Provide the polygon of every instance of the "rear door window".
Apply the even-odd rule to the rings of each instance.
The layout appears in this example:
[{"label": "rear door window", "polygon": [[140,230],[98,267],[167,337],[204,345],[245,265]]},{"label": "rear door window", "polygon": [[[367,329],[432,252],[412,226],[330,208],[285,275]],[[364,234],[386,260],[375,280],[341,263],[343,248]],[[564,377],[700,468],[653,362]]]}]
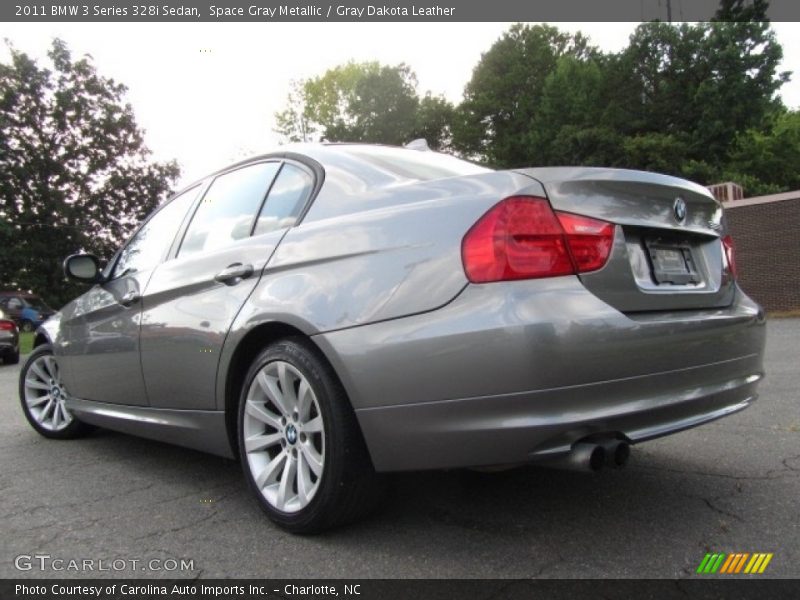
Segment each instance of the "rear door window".
[{"label": "rear door window", "polygon": [[201,252],[206,252],[228,245],[251,235],[255,219],[273,180],[280,167],[280,162],[266,162],[247,166],[219,176],[214,180],[197,208],[184,237],[179,253],[181,257]]},{"label": "rear door window", "polygon": [[313,178],[306,170],[291,164],[285,163],[270,190],[266,201],[259,215],[254,232],[254,236],[294,225],[313,187]]}]

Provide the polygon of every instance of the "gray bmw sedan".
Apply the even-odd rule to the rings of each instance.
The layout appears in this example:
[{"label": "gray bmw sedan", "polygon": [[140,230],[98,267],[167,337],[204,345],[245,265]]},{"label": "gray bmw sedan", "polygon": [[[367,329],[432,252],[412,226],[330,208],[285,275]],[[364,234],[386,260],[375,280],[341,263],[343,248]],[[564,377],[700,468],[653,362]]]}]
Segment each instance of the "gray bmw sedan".
[{"label": "gray bmw sedan", "polygon": [[100,426],[239,459],[256,499],[274,522],[294,532],[314,532],[353,520],[375,505],[384,484],[380,473],[403,470],[501,467],[530,463],[585,470],[623,466],[632,445],[735,413],[755,401],[765,339],[764,311],[737,287],[733,243],[726,231],[722,208],[705,188],[677,178],[644,172],[594,168],[538,168],[497,171],[423,149],[341,144],[309,144],[288,147],[223,169],[187,187],[157,209],[106,264],[91,255],[72,255],[64,263],[66,275],[91,286],[37,330],[34,350],[20,371],[21,407],[34,430],[51,439],[77,438]]}]

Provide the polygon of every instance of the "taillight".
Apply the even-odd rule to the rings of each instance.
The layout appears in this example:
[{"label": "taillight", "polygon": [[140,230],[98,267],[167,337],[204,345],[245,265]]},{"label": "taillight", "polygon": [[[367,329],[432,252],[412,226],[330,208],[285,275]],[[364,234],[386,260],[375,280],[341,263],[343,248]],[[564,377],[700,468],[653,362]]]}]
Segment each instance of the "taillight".
[{"label": "taillight", "polygon": [[557,212],[558,218],[564,230],[571,254],[578,272],[585,272],[597,270],[604,266],[610,254],[613,242],[615,226],[611,223],[569,213]]},{"label": "taillight", "polygon": [[732,277],[736,280],[738,273],[735,258],[733,239],[730,235],[725,235],[721,240],[726,259],[728,265],[728,269]]},{"label": "taillight", "polygon": [[606,263],[612,247],[615,227],[610,223],[568,213],[554,212],[545,198],[519,196],[505,199],[492,208],[468,231],[462,242],[462,258],[467,278],[474,283],[549,277],[597,270]]},{"label": "taillight", "polygon": [[12,322],[10,321],[0,320],[0,330],[11,331],[15,330],[16,329],[16,325]]}]

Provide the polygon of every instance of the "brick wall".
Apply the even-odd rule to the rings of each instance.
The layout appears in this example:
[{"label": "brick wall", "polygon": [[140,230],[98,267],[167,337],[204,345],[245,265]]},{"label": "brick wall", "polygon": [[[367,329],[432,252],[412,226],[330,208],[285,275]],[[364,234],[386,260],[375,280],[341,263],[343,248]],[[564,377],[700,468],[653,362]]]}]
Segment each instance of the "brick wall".
[{"label": "brick wall", "polygon": [[800,309],[800,191],[796,198],[779,201],[760,202],[756,199],[742,201],[738,206],[736,201],[725,204],[726,218],[730,232],[734,240],[740,284],[744,291],[768,310],[781,311]]}]

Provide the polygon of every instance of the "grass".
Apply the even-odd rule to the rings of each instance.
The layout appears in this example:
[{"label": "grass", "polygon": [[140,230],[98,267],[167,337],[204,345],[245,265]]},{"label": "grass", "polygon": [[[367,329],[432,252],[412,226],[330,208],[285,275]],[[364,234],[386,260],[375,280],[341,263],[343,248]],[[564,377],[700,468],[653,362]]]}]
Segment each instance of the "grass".
[{"label": "grass", "polygon": [[793,318],[800,317],[800,309],[793,309],[795,310],[781,311],[768,311],[767,315],[769,319],[770,318]]},{"label": "grass", "polygon": [[20,354],[27,354],[31,352],[33,348],[34,336],[34,332],[20,332]]}]

